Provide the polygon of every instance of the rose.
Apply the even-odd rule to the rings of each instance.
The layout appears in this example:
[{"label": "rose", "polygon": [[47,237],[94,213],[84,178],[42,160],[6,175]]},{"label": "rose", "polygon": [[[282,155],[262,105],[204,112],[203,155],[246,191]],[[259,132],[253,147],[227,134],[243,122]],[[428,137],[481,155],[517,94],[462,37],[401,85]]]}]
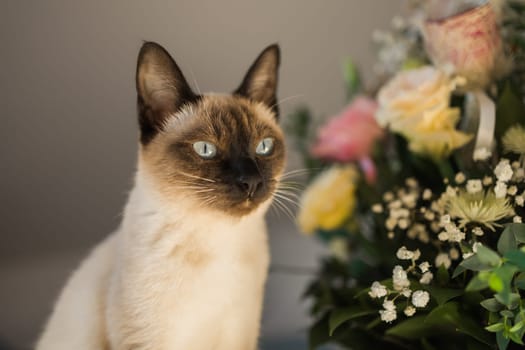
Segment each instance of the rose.
[{"label": "rose", "polygon": [[[431,18],[424,23],[423,32],[427,52],[434,63],[441,67],[452,67],[454,72],[466,78],[469,86],[485,86],[489,82],[501,52],[501,42],[499,30],[496,19],[496,13],[492,5],[485,0],[477,2],[478,6],[472,8],[472,1],[467,2],[454,0],[441,0],[430,2],[429,10]],[[465,11],[465,6],[469,6]]]},{"label": "rose", "polygon": [[317,229],[331,230],[340,227],[353,211],[355,207],[355,182],[357,175],[355,168],[349,165],[344,166],[334,166],[320,174],[310,185],[303,194],[300,202],[301,208],[297,217],[298,225],[304,233],[311,234]]},{"label": "rose", "polygon": [[375,181],[376,173],[374,164],[370,157],[372,150],[375,141],[382,136],[383,132],[377,123],[374,116],[377,109],[377,103],[373,100],[364,96],[358,96],[337,116],[330,120],[331,121],[319,130],[317,142],[312,149],[312,154],[318,157],[342,162],[351,161],[358,161],[369,182]]},{"label": "rose", "polygon": [[459,118],[459,109],[449,107],[451,93],[458,83],[458,79],[450,79],[447,75],[431,66],[424,66],[420,68],[400,72],[382,87],[378,94],[379,109],[376,114],[376,118],[380,125],[387,126],[393,131],[405,136],[409,142],[409,148],[414,152],[427,155],[437,160],[447,156],[455,149],[461,147],[470,140],[470,136],[456,130],[455,126]]}]

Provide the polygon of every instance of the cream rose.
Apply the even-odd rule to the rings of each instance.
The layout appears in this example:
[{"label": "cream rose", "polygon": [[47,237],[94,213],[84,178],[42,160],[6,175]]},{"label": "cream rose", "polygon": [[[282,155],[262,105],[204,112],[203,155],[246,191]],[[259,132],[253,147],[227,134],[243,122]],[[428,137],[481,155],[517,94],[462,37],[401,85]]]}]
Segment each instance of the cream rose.
[{"label": "cream rose", "polygon": [[355,207],[356,201],[355,194],[356,188],[355,183],[358,176],[356,169],[352,166],[334,166],[320,174],[310,185],[303,194],[300,202],[301,208],[297,218],[299,226],[304,233],[311,234],[317,229],[331,230],[340,227],[352,213]]},{"label": "cream rose", "polygon": [[393,131],[405,136],[408,140],[410,149],[414,152],[427,155],[435,159],[439,159],[448,156],[453,150],[462,146],[470,140],[471,136],[456,130],[455,126],[459,119],[459,109],[449,107],[451,93],[456,87],[457,79],[450,79],[447,75],[431,66],[425,66],[420,68],[400,72],[380,90],[378,96],[379,108],[376,114],[376,119],[380,125],[387,126]]}]

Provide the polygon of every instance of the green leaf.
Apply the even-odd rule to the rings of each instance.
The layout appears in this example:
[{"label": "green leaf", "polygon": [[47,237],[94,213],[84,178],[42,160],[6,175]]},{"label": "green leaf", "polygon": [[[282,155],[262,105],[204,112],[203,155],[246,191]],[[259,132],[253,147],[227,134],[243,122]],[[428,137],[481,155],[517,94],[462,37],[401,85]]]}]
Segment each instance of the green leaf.
[{"label": "green leaf", "polygon": [[512,223],[508,225],[507,225],[504,231],[504,232],[508,230],[508,231],[512,232],[517,242],[524,243],[525,243],[525,224],[521,223]]},{"label": "green leaf", "polygon": [[515,277],[514,281],[514,285],[518,288],[524,290],[525,290],[525,272],[521,272]]},{"label": "green leaf", "polygon": [[494,298],[491,298],[484,300],[480,303],[482,307],[483,307],[489,311],[493,312],[497,312],[501,310],[503,307],[503,305]]},{"label": "green leaf", "polygon": [[438,305],[442,305],[448,301],[464,294],[463,290],[459,289],[444,288],[435,286],[426,286],[425,288],[429,291],[430,295],[435,299],[438,304]]},{"label": "green leaf", "polygon": [[514,317],[514,313],[508,310],[502,310],[501,312],[500,310],[500,315],[508,318],[512,318]]},{"label": "green leaf", "polygon": [[403,321],[395,325],[388,329],[385,333],[386,335],[395,336],[406,339],[419,339],[424,336],[432,334],[433,327],[425,323],[424,321],[426,317],[424,314],[420,316],[414,316]]},{"label": "green leaf", "polygon": [[473,320],[466,315],[460,312],[460,306],[458,302],[449,302],[437,307],[428,314],[424,322],[433,327],[442,327],[448,325],[453,327],[460,332],[468,335],[485,344],[490,345],[493,341],[491,336]]},{"label": "green leaf", "polygon": [[448,270],[444,265],[440,265],[437,272],[437,278],[436,276],[437,282],[440,286],[446,286],[448,283],[450,279],[449,272],[448,274]]},{"label": "green leaf", "polygon": [[370,309],[366,310],[361,307],[347,307],[349,308],[336,309],[330,313],[329,322],[329,335],[332,336],[334,331],[342,324],[347,321],[353,319],[377,313],[379,311]]},{"label": "green leaf", "polygon": [[492,273],[488,281],[488,286],[494,291],[499,292],[503,291],[504,287],[504,283],[501,277],[494,273]]},{"label": "green leaf", "polygon": [[328,329],[328,314],[325,314],[322,318],[317,321],[310,329],[309,334],[309,349],[312,350],[316,349],[320,345],[326,343],[330,339]]},{"label": "green leaf", "polygon": [[[480,271],[487,270],[491,269],[492,266],[486,263],[482,262],[478,254],[474,254],[474,255],[462,261],[459,266],[461,266],[466,269],[476,271]],[[456,272],[455,272],[453,277],[457,276]]]},{"label": "green leaf", "polygon": [[476,256],[478,256],[480,261],[482,264],[486,264],[494,267],[499,265],[501,261],[501,257],[495,252],[486,246],[484,245],[480,245],[482,246],[479,246],[477,251]]},{"label": "green leaf", "polygon": [[509,332],[513,333],[517,332],[525,326],[524,322],[516,322],[514,326],[510,328]]},{"label": "green leaf", "polygon": [[521,345],[524,345],[523,341],[519,338],[517,334],[513,333],[509,333],[509,338],[514,342]]},{"label": "green leaf", "polygon": [[510,339],[506,338],[504,335],[503,331],[501,331],[496,333],[496,337],[498,348],[500,350],[506,350],[510,341]]},{"label": "green leaf", "polygon": [[349,99],[359,91],[361,87],[361,80],[359,71],[356,65],[351,58],[347,58],[343,66],[343,75],[346,87],[347,97]]},{"label": "green leaf", "polygon": [[517,88],[513,86],[511,82],[507,81],[496,103],[496,131],[495,129],[496,139],[500,139],[508,128],[513,125],[519,123],[523,124],[522,116],[525,116],[525,109],[524,105]]},{"label": "green leaf", "polygon": [[508,260],[507,261],[519,267],[520,269],[525,270],[525,252],[524,252],[520,250],[513,250],[507,252],[504,257]]},{"label": "green leaf", "polygon": [[508,229],[504,230],[499,239],[497,245],[498,252],[502,254],[503,255],[509,251],[512,250],[517,249],[517,244],[515,236],[512,230]]},{"label": "green leaf", "polygon": [[487,331],[492,332],[498,332],[503,330],[504,328],[504,324],[500,322],[499,323],[493,324],[486,327],[485,328]]},{"label": "green leaf", "polygon": [[485,289],[489,287],[489,281],[480,278],[479,275],[475,275],[470,281],[467,286],[465,290],[469,292],[473,291],[477,291]]},{"label": "green leaf", "polygon": [[460,264],[460,265],[457,266],[453,273],[452,278],[455,278],[468,269],[464,266]]}]

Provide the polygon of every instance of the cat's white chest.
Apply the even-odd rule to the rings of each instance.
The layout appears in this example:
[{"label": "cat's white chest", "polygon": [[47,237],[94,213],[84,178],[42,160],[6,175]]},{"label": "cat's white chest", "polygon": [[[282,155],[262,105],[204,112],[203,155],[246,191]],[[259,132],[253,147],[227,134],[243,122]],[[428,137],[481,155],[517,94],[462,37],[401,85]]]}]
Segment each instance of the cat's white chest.
[{"label": "cat's white chest", "polygon": [[[218,222],[202,222],[191,228],[174,225],[156,224],[158,237],[151,242],[149,254],[143,254],[144,244],[140,248],[128,247],[124,256],[133,258],[121,264],[113,294],[121,298],[119,310],[126,310],[125,314],[113,315],[122,326],[139,335],[143,329],[153,329],[157,340],[161,339],[162,346],[155,349],[210,349],[247,350],[256,348],[264,289],[269,259],[265,226],[262,217],[233,224]],[[135,343],[148,350],[147,339],[141,340],[138,335]],[[112,344],[127,340],[113,339]],[[142,322],[133,322],[134,317]],[[126,286],[126,290],[121,289],[122,284]],[[152,336],[144,331],[144,336]]]}]

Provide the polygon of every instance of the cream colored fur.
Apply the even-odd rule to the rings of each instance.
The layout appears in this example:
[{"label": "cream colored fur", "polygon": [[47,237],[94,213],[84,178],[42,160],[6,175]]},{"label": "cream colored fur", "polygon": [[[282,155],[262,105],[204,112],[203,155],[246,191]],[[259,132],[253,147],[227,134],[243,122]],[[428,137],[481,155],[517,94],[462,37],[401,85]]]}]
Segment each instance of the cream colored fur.
[{"label": "cream colored fur", "polygon": [[254,350],[257,346],[264,288],[269,260],[264,214],[269,205],[268,201],[251,214],[239,220],[199,208],[198,204],[186,198],[166,199],[155,186],[153,177],[140,168],[140,161],[135,186],[131,192],[121,227],[96,247],[89,256],[73,274],[59,297],[54,310],[37,345],[37,350],[213,350]]}]

